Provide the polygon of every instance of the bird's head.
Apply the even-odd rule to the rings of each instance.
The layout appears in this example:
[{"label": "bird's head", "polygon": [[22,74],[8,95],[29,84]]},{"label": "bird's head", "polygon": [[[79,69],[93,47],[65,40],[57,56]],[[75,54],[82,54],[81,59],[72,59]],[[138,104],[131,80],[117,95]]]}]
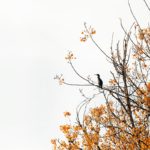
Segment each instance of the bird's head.
[{"label": "bird's head", "polygon": [[100,74],[94,74],[98,77],[100,77]]}]

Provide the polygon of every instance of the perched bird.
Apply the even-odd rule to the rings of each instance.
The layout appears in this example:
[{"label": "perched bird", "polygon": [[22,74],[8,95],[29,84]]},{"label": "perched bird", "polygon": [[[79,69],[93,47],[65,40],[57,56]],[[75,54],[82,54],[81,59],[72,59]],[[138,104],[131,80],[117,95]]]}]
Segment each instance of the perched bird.
[{"label": "perched bird", "polygon": [[97,75],[98,83],[98,85],[101,89],[103,87],[103,83],[102,79],[101,79],[99,74],[94,74]]}]

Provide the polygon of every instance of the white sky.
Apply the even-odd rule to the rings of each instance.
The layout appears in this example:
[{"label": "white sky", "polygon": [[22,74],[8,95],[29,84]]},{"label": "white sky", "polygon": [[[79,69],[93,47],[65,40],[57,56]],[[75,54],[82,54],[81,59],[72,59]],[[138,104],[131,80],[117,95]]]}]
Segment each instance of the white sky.
[{"label": "white sky", "polygon": [[[112,32],[115,32],[115,36],[119,37],[121,33],[119,22],[119,18],[122,18],[125,26],[129,27],[133,21],[128,9],[127,0],[54,0],[1,0],[0,3],[0,150],[51,150],[50,139],[60,136],[59,125],[64,122],[63,112],[67,110],[75,113],[75,108],[82,100],[77,88],[72,87],[60,86],[53,79],[54,75],[57,74],[63,73],[69,81],[75,82],[76,78],[68,65],[64,58],[69,49],[77,55],[77,59],[75,64],[82,74],[89,75],[97,73],[101,74],[105,83],[108,78],[108,76],[110,69],[105,59],[91,42],[83,43],[79,42],[80,33],[84,28],[83,23],[86,22],[97,30],[97,34],[95,37],[102,47],[109,53],[110,44]],[[142,0],[132,0],[132,5],[137,4],[134,8],[139,20],[146,26],[149,20],[148,11],[144,10]]]}]

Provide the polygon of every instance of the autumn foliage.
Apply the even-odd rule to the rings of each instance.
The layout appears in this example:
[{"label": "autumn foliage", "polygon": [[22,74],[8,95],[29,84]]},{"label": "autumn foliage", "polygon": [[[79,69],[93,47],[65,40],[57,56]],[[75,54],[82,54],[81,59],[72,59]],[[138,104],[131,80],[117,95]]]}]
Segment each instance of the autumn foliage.
[{"label": "autumn foliage", "polygon": [[[111,78],[109,82],[102,89],[98,87],[97,83],[89,77],[81,76],[74,66],[72,62],[76,58],[72,52],[69,52],[66,59],[78,77],[79,76],[86,83],[84,84],[77,83],[75,84],[69,83],[64,79],[63,75],[56,75],[55,79],[57,79],[61,85],[62,84],[77,86],[90,86],[97,87],[99,92],[96,95],[94,92],[92,97],[87,97],[81,92],[85,100],[80,103],[77,108],[77,118],[75,123],[70,123],[59,126],[61,131],[64,135],[66,139],[52,139],[51,142],[54,150],[146,150],[150,149],[150,66],[150,27],[144,27],[143,29],[135,19],[135,22],[128,31],[124,28],[121,21],[121,26],[125,35],[123,40],[123,44],[121,46],[118,42],[114,50],[113,47],[113,42],[110,50],[111,55],[106,54],[94,40],[93,35],[96,34],[96,30],[92,27],[88,27],[85,23],[85,30],[81,32],[81,36],[80,41],[85,42],[89,39],[91,39],[95,45],[100,51],[111,63],[113,67],[111,71]],[[90,108],[87,112],[86,107],[98,94],[102,94],[105,100],[105,104],[102,104],[94,108]],[[64,117],[70,117],[72,113],[68,112],[64,112]],[[145,6],[149,9],[148,5]],[[145,0],[145,4],[147,4]]]}]

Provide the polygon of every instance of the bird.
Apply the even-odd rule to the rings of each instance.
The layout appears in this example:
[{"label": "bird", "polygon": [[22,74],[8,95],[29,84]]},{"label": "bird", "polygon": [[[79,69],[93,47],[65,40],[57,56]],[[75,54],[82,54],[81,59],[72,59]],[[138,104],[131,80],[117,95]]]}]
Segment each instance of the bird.
[{"label": "bird", "polygon": [[102,79],[101,79],[99,74],[94,74],[96,75],[98,80],[98,84],[99,88],[103,88],[103,83]]}]

